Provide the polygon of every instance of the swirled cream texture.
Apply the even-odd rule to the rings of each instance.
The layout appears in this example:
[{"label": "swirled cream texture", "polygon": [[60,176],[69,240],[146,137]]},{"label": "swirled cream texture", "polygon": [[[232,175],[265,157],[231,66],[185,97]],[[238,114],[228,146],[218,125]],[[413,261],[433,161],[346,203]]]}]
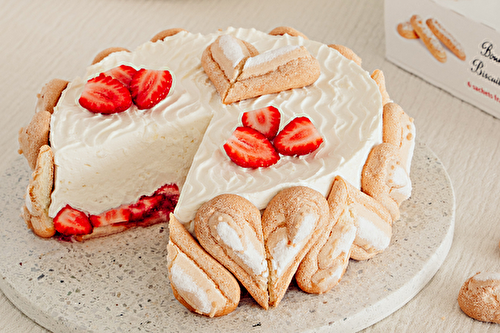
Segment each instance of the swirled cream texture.
[{"label": "swirled cream texture", "polygon": [[[174,214],[180,221],[189,222],[203,203],[222,193],[240,194],[262,209],[279,190],[296,185],[308,186],[326,195],[336,174],[359,188],[362,168],[372,147],[382,141],[382,100],[377,86],[367,72],[332,49],[321,43],[288,36],[271,36],[253,29],[230,29],[207,35],[183,32],[156,43],[147,42],[132,52],[117,52],[89,68],[84,79],[76,78],[65,90],[52,117],[50,139],[55,156],[56,176],[50,211],[52,217],[67,204],[90,214],[98,214],[109,209],[137,201],[143,195],[150,195],[163,184],[176,183],[182,191]],[[289,45],[303,45],[320,63],[321,75],[315,83],[307,87],[259,97],[223,106],[219,95],[203,70],[200,59],[205,48],[222,34],[229,34],[253,44],[260,53]],[[241,113],[274,104],[282,113],[281,128],[295,116],[305,115],[310,118],[324,139],[322,146],[312,154],[301,157],[284,157],[275,165],[269,168],[249,169],[238,167],[225,155],[222,145],[241,122]],[[86,79],[124,63],[134,66],[156,69],[168,68],[174,75],[174,85],[169,96],[152,109],[140,111],[134,106],[124,112],[111,115],[92,114],[77,103]]]},{"label": "swirled cream texture", "polygon": [[[224,33],[229,33],[254,45],[260,53],[290,45],[303,45],[319,61],[321,68],[321,75],[315,83],[304,88],[285,91],[246,100],[228,105],[222,105],[219,97],[215,94],[209,103],[215,112],[188,174],[175,213],[178,219],[186,223],[193,219],[200,205],[221,193],[240,194],[261,209],[265,208],[270,199],[280,190],[291,186],[300,185],[311,187],[326,196],[336,175],[341,176],[359,189],[362,168],[372,147],[382,142],[382,101],[378,87],[366,71],[334,50],[321,43],[290,36],[271,36],[254,30],[230,29]],[[243,112],[264,107],[272,104],[282,112],[280,129],[293,118],[300,115],[305,115],[310,118],[324,139],[322,146],[313,153],[299,158],[282,156],[277,164],[268,168],[249,169],[241,168],[232,163],[223,151],[222,146],[237,126],[241,125],[241,116]]]}]

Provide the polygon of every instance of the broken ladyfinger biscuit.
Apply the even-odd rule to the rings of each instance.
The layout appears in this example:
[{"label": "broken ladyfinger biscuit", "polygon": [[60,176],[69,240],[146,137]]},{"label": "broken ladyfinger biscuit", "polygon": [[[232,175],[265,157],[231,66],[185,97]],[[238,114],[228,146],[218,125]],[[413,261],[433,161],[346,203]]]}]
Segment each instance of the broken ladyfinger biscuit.
[{"label": "broken ladyfinger biscuit", "polygon": [[54,157],[51,149],[47,144],[40,148],[35,168],[33,172],[26,191],[25,202],[22,215],[29,228],[37,235],[41,237],[47,238],[51,237],[55,234],[55,230],[53,220],[48,214],[49,207],[51,202],[51,196],[54,180]]},{"label": "broken ladyfinger biscuit", "polygon": [[269,280],[268,284],[269,294],[269,304],[276,307],[283,297],[300,263],[329,223],[329,208],[326,199],[318,192],[306,187],[299,186],[282,190],[270,201],[262,216],[262,226],[265,246],[269,268]]},{"label": "broken ladyfinger biscuit", "polygon": [[186,31],[185,29],[179,28],[170,28],[172,29],[168,29],[161,31],[154,36],[152,37],[150,41],[154,43],[158,41],[161,41],[168,37],[174,36],[180,32]]},{"label": "broken ladyfinger biscuit", "polygon": [[338,175],[334,181],[327,201],[330,209],[330,222],[300,264],[295,276],[298,286],[304,291],[310,293],[321,294],[327,292],[339,283],[347,268],[351,252],[352,245],[356,236],[356,228],[354,224],[354,219],[349,209],[347,187],[345,181]]},{"label": "broken ladyfinger biscuit", "polygon": [[403,201],[410,197],[412,188],[411,181],[401,162],[398,146],[387,143],[383,143],[374,147],[369,154],[362,171],[361,184],[361,190],[378,201],[390,212],[393,221],[397,220],[400,216],[399,207]]},{"label": "broken ladyfinger biscuit", "polygon": [[240,288],[236,279],[220,264],[207,253],[196,241],[191,235],[176,219],[171,213],[169,224],[169,241],[167,247],[167,259],[168,275],[173,293],[178,301],[191,311],[210,317],[222,316],[231,312],[238,306],[240,298]]},{"label": "broken ladyfinger biscuit", "polygon": [[31,169],[35,170],[39,152],[41,147],[49,144],[49,138],[51,115],[48,111],[41,111],[35,113],[28,126],[19,130],[18,136],[19,148],[18,152],[24,155]]},{"label": "broken ladyfinger biscuit", "polygon": [[257,302],[266,309],[268,308],[268,269],[263,237],[260,211],[248,200],[233,194],[224,194],[216,197],[202,205],[197,212],[194,224],[196,236],[202,247],[233,274],[243,285]]},{"label": "broken ladyfinger biscuit", "polygon": [[343,45],[335,44],[331,44],[327,46],[334,49],[335,49],[345,57],[350,60],[354,61],[357,65],[361,66],[362,60],[353,50]]},{"label": "broken ladyfinger biscuit", "polygon": [[[316,81],[320,74],[319,62],[310,54],[304,46],[295,46],[291,45],[268,51],[261,54],[255,54],[252,50],[253,46],[232,36],[220,37],[206,48],[201,59],[203,68],[217,90],[224,104],[228,104],[250,98],[296,88],[300,88],[311,84]],[[217,52],[220,47],[221,52]]]},{"label": "broken ladyfinger biscuit", "polygon": [[486,272],[479,272],[467,280],[460,289],[458,297],[458,303],[463,312],[470,317],[480,321],[489,322],[500,324],[500,273]]},{"label": "broken ladyfinger biscuit", "polygon": [[128,49],[120,47],[111,47],[107,48],[98,53],[94,58],[91,64],[93,65],[98,63],[108,56],[109,55],[113,53],[120,52],[130,52]]},{"label": "broken ladyfinger biscuit", "polygon": [[269,35],[277,36],[282,35],[288,34],[288,35],[296,37],[300,37],[299,36],[305,39],[308,39],[307,36],[293,28],[285,26],[281,26],[275,28],[269,32]]},{"label": "broken ladyfinger biscuit", "polygon": [[356,228],[356,236],[352,244],[350,257],[355,260],[366,260],[372,258],[376,255],[383,252],[390,244],[392,236],[392,218],[390,213],[382,204],[370,196],[364,193],[349,183],[344,180],[344,185],[347,191],[347,201],[350,214],[354,220],[354,224]]},{"label": "broken ladyfinger biscuit", "polygon": [[404,38],[409,39],[418,39],[419,37],[413,28],[413,27],[409,21],[405,22],[403,22],[398,24],[397,29],[398,33]]},{"label": "broken ladyfinger biscuit", "polygon": [[387,91],[385,83],[385,77],[382,71],[378,69],[377,69],[375,70],[374,70],[371,76],[371,77],[376,83],[379,88],[380,93],[382,97],[382,104],[384,105],[390,102],[391,100]]},{"label": "broken ladyfinger biscuit", "polygon": [[466,57],[465,52],[463,48],[457,40],[434,18],[426,19],[426,23],[429,28],[440,41],[453,53],[457,56],[460,60],[465,61]]},{"label": "broken ladyfinger biscuit", "polygon": [[384,105],[383,112],[383,142],[392,144],[399,148],[400,160],[408,175],[410,175],[411,163],[415,145],[416,133],[416,129],[413,118],[409,117],[399,105],[395,103],[388,103]]},{"label": "broken ladyfinger biscuit", "polygon": [[430,52],[438,61],[443,63],[446,62],[447,58],[445,51],[443,47],[437,38],[419,15],[413,15],[410,20],[411,24],[413,28],[424,44]]}]

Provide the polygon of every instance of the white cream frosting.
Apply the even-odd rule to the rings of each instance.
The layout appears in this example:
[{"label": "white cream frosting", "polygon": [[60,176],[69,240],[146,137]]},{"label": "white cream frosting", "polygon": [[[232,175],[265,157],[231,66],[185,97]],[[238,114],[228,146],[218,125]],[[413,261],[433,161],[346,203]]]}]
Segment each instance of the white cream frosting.
[{"label": "white cream frosting", "polygon": [[[262,209],[279,190],[295,185],[308,186],[327,196],[333,176],[340,175],[359,189],[361,171],[371,148],[382,141],[382,101],[378,88],[369,73],[324,44],[290,36],[273,36],[251,29],[230,29],[207,35],[183,32],[156,43],[147,42],[132,52],[116,52],[88,69],[85,79],[76,78],[64,92],[52,118],[50,139],[55,156],[56,176],[50,211],[52,217],[67,204],[88,213],[97,214],[109,209],[137,201],[143,195],[149,195],[165,183],[176,183],[182,192],[174,214],[185,223],[192,220],[200,205],[221,193],[239,194]],[[322,72],[319,78],[312,86],[259,97],[228,105],[223,105],[218,94],[202,68],[200,59],[205,48],[222,34],[229,34],[253,44],[261,53],[289,45],[304,45],[311,54],[319,60]],[[238,167],[225,155],[222,146],[240,122],[242,112],[273,105],[282,111],[281,127],[297,115],[308,115],[324,139],[322,146],[314,153],[301,157],[284,157],[275,165],[269,168],[249,169]],[[166,99],[151,110],[139,111],[133,106],[127,111],[111,115],[92,114],[78,105],[77,101],[83,88],[85,80],[123,63],[155,69],[168,68],[174,74],[175,85]]]}]

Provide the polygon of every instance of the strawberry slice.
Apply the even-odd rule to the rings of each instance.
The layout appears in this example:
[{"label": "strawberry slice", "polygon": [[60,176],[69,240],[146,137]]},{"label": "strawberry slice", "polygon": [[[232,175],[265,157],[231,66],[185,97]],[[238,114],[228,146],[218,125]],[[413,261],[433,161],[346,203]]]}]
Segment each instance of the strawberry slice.
[{"label": "strawberry slice", "polygon": [[119,81],[103,73],[100,74],[100,75],[89,80],[86,84],[79,100],[80,105],[90,111],[96,113],[111,114],[126,111],[132,104],[132,99],[129,90]]},{"label": "strawberry slice", "polygon": [[242,122],[244,126],[253,128],[261,133],[265,136],[270,140],[274,138],[278,132],[280,123],[281,115],[279,111],[276,107],[272,106],[268,106],[263,108],[246,112],[242,116]]},{"label": "strawberry slice", "polygon": [[295,155],[304,155],[313,152],[320,146],[323,141],[321,136],[308,117],[298,117],[291,120],[280,132],[276,137],[274,141],[274,145],[278,152],[284,155],[292,156]]},{"label": "strawberry slice", "polygon": [[142,68],[134,76],[130,85],[130,89],[134,103],[140,109],[148,109],[153,107],[163,100],[168,94],[172,85],[173,81],[171,73],[166,70],[152,70]]},{"label": "strawberry slice", "polygon": [[126,65],[121,65],[117,67],[116,67],[105,72],[103,73],[110,76],[118,80],[119,81],[128,89],[132,80],[132,79],[137,72],[138,71],[134,68],[130,66]]},{"label": "strawberry slice", "polygon": [[109,210],[105,212],[98,215],[91,215],[89,219],[91,223],[94,227],[99,227],[117,223],[128,222],[130,219],[131,214],[128,205],[123,205],[118,208]]},{"label": "strawberry slice", "polygon": [[154,213],[160,207],[163,200],[163,195],[154,195],[152,196],[144,196],[139,199],[136,203],[129,205],[128,210],[129,208],[130,214],[130,221],[134,221],[141,220],[150,215]]},{"label": "strawberry slice", "polygon": [[166,184],[161,187],[154,192],[154,195],[162,195],[165,197],[173,197],[177,196],[178,197],[180,193],[177,185],[175,184]]},{"label": "strawberry slice", "polygon": [[80,235],[87,234],[91,233],[93,228],[87,215],[80,211],[75,209],[68,205],[67,205],[62,209],[60,210],[53,220],[56,231],[63,235],[69,236],[74,235]]},{"label": "strawberry slice", "polygon": [[277,163],[279,159],[279,155],[269,140],[262,134],[253,128],[247,127],[238,127],[224,145],[223,147],[229,157],[233,162],[242,167],[249,168],[267,167]]}]

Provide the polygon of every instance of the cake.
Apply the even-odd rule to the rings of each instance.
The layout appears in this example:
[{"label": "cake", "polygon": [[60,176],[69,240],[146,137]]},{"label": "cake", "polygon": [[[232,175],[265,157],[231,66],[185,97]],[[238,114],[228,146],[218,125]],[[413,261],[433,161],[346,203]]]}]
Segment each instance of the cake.
[{"label": "cake", "polygon": [[[169,266],[177,271],[191,259],[191,268],[179,276],[170,271],[172,287],[178,299],[192,311],[211,316],[226,314],[235,308],[233,296],[221,295],[219,301],[231,299],[230,305],[220,305],[220,311],[207,305],[206,295],[198,297],[173,281],[183,281],[182,276],[199,282],[200,276],[193,267],[206,267],[209,255],[199,254],[203,250],[218,259],[209,249],[213,244],[199,249],[211,232],[195,225],[204,220],[196,213],[212,209],[204,207],[222,196],[237,196],[262,217],[263,232],[259,221],[250,228],[256,231],[267,271],[261,278],[271,278],[278,289],[266,290],[258,303],[267,308],[269,294],[273,299],[269,304],[277,306],[297,268],[304,278],[301,283],[307,292],[326,292],[337,283],[347,266],[351,243],[360,261],[370,258],[388,247],[393,221],[399,218],[399,205],[411,195],[410,166],[415,136],[413,121],[397,104],[391,102],[385,88],[383,73],[377,69],[372,75],[361,67],[361,59],[346,47],[315,42],[292,29],[280,27],[267,34],[253,29],[229,29],[206,35],[174,29],[163,32],[133,51],[115,48],[98,55],[83,77],[71,81],[53,80],[40,93],[37,111],[30,124],[19,132],[20,149],[34,172],[28,186],[23,216],[29,227],[39,236],[81,240],[117,233],[132,227],[172,221],[169,248],[177,254],[169,256]],[[340,266],[322,271],[322,279],[331,274],[339,277],[325,288],[317,281],[311,286],[311,268],[298,267],[311,249],[313,262],[327,242],[332,247],[342,244]],[[279,228],[285,228],[292,243],[302,244],[293,257],[268,247]],[[282,218],[299,206],[304,195],[311,198],[311,206],[321,202],[320,214],[296,209],[301,217],[291,216],[292,225],[282,226]],[[204,275],[205,282],[213,286],[227,282],[225,268],[238,278],[239,259],[231,267],[212,268],[225,273]],[[276,128],[271,135],[251,126],[261,114],[272,115]],[[240,142],[256,141],[257,136],[266,147],[241,159]],[[294,263],[282,269],[283,276],[274,274],[272,253]],[[227,240],[233,248],[236,235],[243,241],[246,227],[233,225],[225,231],[235,234]],[[113,104],[102,100],[104,92],[94,93],[103,86],[112,86]],[[341,242],[329,241],[329,234],[341,235],[345,232],[347,237]],[[227,211],[216,225],[227,223]],[[243,283],[252,295],[252,282]],[[185,235],[182,227],[196,237]],[[191,245],[178,244],[180,238]]]}]

